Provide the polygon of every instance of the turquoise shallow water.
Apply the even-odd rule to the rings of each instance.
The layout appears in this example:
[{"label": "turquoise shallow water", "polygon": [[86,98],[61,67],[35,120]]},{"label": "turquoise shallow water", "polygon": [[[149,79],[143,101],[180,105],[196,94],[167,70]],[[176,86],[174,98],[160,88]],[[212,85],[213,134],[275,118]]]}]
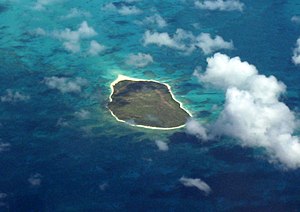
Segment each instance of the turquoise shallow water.
[{"label": "turquoise shallow water", "polygon": [[[297,1],[267,0],[257,2],[243,0],[246,9],[242,12],[203,11],[195,8],[193,1],[160,1],[114,2],[117,4],[134,5],[142,10],[141,14],[124,16],[112,11],[101,10],[101,6],[112,1],[51,1],[41,10],[32,9],[37,2],[30,0],[0,0],[0,96],[7,96],[7,88],[31,98],[26,100],[0,103],[0,142],[9,146],[0,150],[0,205],[0,211],[207,211],[298,211],[300,207],[300,170],[285,171],[270,162],[261,149],[240,147],[235,141],[229,138],[203,142],[181,130],[165,132],[134,128],[115,121],[106,107],[110,91],[109,84],[120,74],[138,78],[153,79],[170,84],[175,95],[200,123],[209,124],[215,121],[223,107],[225,92],[201,85],[193,75],[194,69],[200,66],[205,69],[207,56],[198,49],[187,55],[173,49],[151,45],[144,46],[142,40],[145,30],[155,30],[172,34],[179,28],[190,31],[195,35],[205,32],[221,35],[226,41],[232,40],[235,48],[231,50],[220,50],[230,56],[238,56],[252,64],[263,74],[275,76],[287,85],[287,93],[281,99],[295,112],[299,112],[299,69],[291,61],[293,47],[300,34],[300,26],[290,21],[292,15],[300,15],[300,6]],[[63,45],[64,40],[55,38],[52,33],[69,28],[75,31],[84,20],[98,33],[93,37],[80,39],[81,51],[76,53],[67,52]],[[80,77],[84,80],[81,92],[61,92],[46,85],[45,77],[63,77],[73,80]],[[213,192],[208,196],[194,188],[184,187],[178,180],[183,176],[202,179],[209,184]],[[152,55],[154,62],[145,67],[135,68],[126,64],[127,55],[141,52]],[[160,29],[150,24],[141,25],[136,23],[158,12],[169,24]],[[95,57],[87,54],[91,40],[95,40],[107,48]],[[159,152],[154,142],[157,138],[169,143],[169,152]],[[74,8],[84,13],[72,18],[64,18]],[[88,111],[86,116],[77,114],[81,111]],[[43,33],[37,34],[37,28],[44,29]]]}]

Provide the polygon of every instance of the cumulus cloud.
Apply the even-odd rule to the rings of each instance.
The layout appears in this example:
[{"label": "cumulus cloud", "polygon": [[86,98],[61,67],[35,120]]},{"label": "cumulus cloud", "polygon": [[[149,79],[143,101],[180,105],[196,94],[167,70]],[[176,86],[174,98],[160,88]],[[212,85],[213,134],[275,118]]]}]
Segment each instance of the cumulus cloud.
[{"label": "cumulus cloud", "polygon": [[105,191],[109,186],[107,182],[105,182],[101,184],[100,183],[99,188],[101,191]]},{"label": "cumulus cloud", "polygon": [[44,36],[47,35],[47,32],[42,28],[39,27],[37,28],[36,29],[32,31],[32,34],[40,36]]},{"label": "cumulus cloud", "polygon": [[142,0],[125,0],[125,2],[129,3],[140,2]]},{"label": "cumulus cloud", "polygon": [[186,131],[189,135],[190,134],[194,135],[203,140],[207,140],[208,138],[207,132],[205,128],[199,123],[195,120],[193,119],[189,119],[187,123],[186,124]]},{"label": "cumulus cloud", "polygon": [[220,49],[233,49],[233,43],[232,41],[228,42],[225,41],[222,37],[217,35],[215,38],[212,38],[210,34],[208,33],[201,33],[197,38],[197,43],[196,45],[200,48],[201,48],[205,55],[206,54],[210,54]]},{"label": "cumulus cloud", "polygon": [[[70,28],[66,28],[63,30],[55,30],[51,32],[47,32],[42,28],[37,28],[31,32],[32,34],[42,36],[49,36],[57,39],[63,42],[63,45],[66,50],[72,53],[77,53],[81,51],[81,41],[90,39],[95,36],[97,35],[97,33],[94,29],[93,27],[89,26],[87,22],[83,21],[78,27],[77,30],[71,30]],[[106,49],[107,48],[103,45],[94,40],[90,41],[89,49],[86,50],[88,55],[95,56],[97,55]],[[74,13],[80,13],[76,10],[74,10],[78,12],[75,12],[71,13],[74,15]]]},{"label": "cumulus cloud", "polygon": [[199,79],[203,82],[208,82],[219,88],[227,89],[230,86],[234,86],[239,87],[243,86],[246,80],[253,76],[258,74],[256,67],[252,65],[247,62],[242,62],[239,57],[231,58],[231,59],[225,55],[217,53],[212,57],[207,59],[208,64],[207,71],[203,75],[199,75]]},{"label": "cumulus cloud", "polygon": [[154,15],[146,17],[142,22],[142,24],[148,25],[152,25],[156,26],[160,28],[166,27],[167,26],[167,22],[166,21],[163,17],[158,14],[154,14]]},{"label": "cumulus cloud", "polygon": [[1,141],[0,146],[0,154],[2,152],[9,151],[9,150],[11,146],[11,144],[9,143],[2,143]]},{"label": "cumulus cloud", "polygon": [[74,114],[77,118],[82,119],[86,119],[90,117],[90,112],[86,110],[82,109],[80,111],[76,111]]},{"label": "cumulus cloud", "polygon": [[293,55],[292,60],[295,65],[299,65],[300,63],[300,38],[298,38],[296,44],[296,45],[293,51]]},{"label": "cumulus cloud", "polygon": [[77,40],[76,42],[74,41],[70,41],[72,42],[67,41],[63,43],[64,48],[68,51],[72,53],[76,53],[80,52],[81,49],[80,44]]},{"label": "cumulus cloud", "polygon": [[44,80],[45,84],[51,89],[56,89],[63,93],[78,93],[82,91],[82,88],[88,84],[87,80],[84,79],[80,77],[73,79],[63,77],[59,77],[53,76],[51,77],[46,77]]},{"label": "cumulus cloud", "polygon": [[150,64],[151,63],[153,63],[153,59],[151,55],[150,54],[138,53],[136,54],[130,54],[127,59],[126,62],[127,65],[134,66],[138,68],[141,68],[146,66]]},{"label": "cumulus cloud", "polygon": [[103,52],[106,48],[105,46],[98,43],[97,41],[93,40],[90,43],[90,47],[88,51],[89,55],[96,56],[100,53]]},{"label": "cumulus cloud", "polygon": [[9,210],[8,206],[6,202],[6,200],[8,196],[8,194],[6,193],[0,192],[0,208],[3,207],[7,207],[7,210]]},{"label": "cumulus cloud", "polygon": [[91,17],[91,14],[89,12],[77,9],[78,8],[74,8],[70,9],[69,13],[61,17],[63,19],[68,19],[82,17]]},{"label": "cumulus cloud", "polygon": [[69,127],[70,125],[70,124],[66,119],[61,117],[61,118],[58,119],[56,125],[58,127]]},{"label": "cumulus cloud", "polygon": [[24,101],[26,101],[30,99],[30,96],[28,95],[23,94],[17,91],[14,91],[10,89],[7,89],[6,92],[6,94],[0,97],[2,103],[3,102],[14,103]]},{"label": "cumulus cloud", "polygon": [[244,6],[243,2],[242,4],[239,0],[205,0],[203,1],[195,1],[195,6],[198,8],[207,10],[211,10],[228,11],[232,11],[236,10],[239,11],[243,11]]},{"label": "cumulus cloud", "polygon": [[143,36],[144,44],[145,45],[154,44],[159,46],[163,46],[184,51],[190,51],[194,50],[194,46],[193,45],[189,45],[194,39],[194,37],[191,32],[187,32],[182,29],[177,29],[176,32],[172,38],[167,32],[160,33],[156,32],[151,33],[148,29],[144,34],[144,38]]},{"label": "cumulus cloud", "polygon": [[300,24],[300,16],[293,16],[291,19],[291,21],[297,24]]},{"label": "cumulus cloud", "polygon": [[294,133],[297,127],[297,121],[295,115],[284,103],[279,100],[280,95],[285,92],[286,86],[280,82],[273,76],[260,75],[254,66],[246,62],[242,62],[239,57],[230,58],[226,55],[217,53],[215,55],[207,59],[208,65],[205,73],[199,76],[201,81],[226,90],[226,98],[224,108],[214,126],[213,127],[215,135],[224,135],[233,137],[240,141],[243,146],[262,147],[266,149],[270,156],[270,161],[275,162],[280,162],[288,168],[300,168],[300,148],[299,137],[295,136]]},{"label": "cumulus cloud", "polygon": [[2,200],[8,196],[6,193],[4,193],[0,192],[0,200]]},{"label": "cumulus cloud", "polygon": [[157,33],[159,32],[151,32],[148,30],[145,32],[143,37],[144,45],[148,45],[153,44],[160,46],[164,46],[182,51],[189,53],[193,52],[196,48],[200,48],[204,54],[209,54],[215,51],[222,49],[233,49],[233,41],[228,42],[224,41],[223,37],[217,36],[213,39],[210,34],[206,33],[202,33],[198,36],[194,36],[190,31],[186,31],[182,29],[177,29],[174,35],[170,36],[167,32]]},{"label": "cumulus cloud", "polygon": [[73,53],[76,53],[80,51],[80,43],[81,39],[87,39],[93,37],[97,35],[97,32],[91,27],[90,27],[86,21],[83,21],[80,25],[77,30],[72,30],[69,28],[59,31],[54,31],[52,34],[54,37],[58,39],[63,41],[63,45],[67,51],[69,51]]},{"label": "cumulus cloud", "polygon": [[50,5],[56,2],[60,2],[57,0],[37,0],[34,5],[33,8],[35,10],[40,10],[38,11],[44,10],[46,6]]},{"label": "cumulus cloud", "polygon": [[37,173],[33,175],[32,175],[28,178],[28,182],[33,186],[36,187],[41,185],[42,179],[40,178],[42,178],[41,174]]},{"label": "cumulus cloud", "polygon": [[198,178],[192,179],[194,178],[187,178],[183,176],[179,180],[184,186],[189,187],[195,187],[200,190],[204,192],[206,194],[204,195],[209,195],[211,192],[212,191],[209,185],[200,179]]},{"label": "cumulus cloud", "polygon": [[121,15],[136,15],[142,13],[142,10],[141,10],[135,6],[123,4],[119,5],[117,5],[113,3],[107,3],[109,4],[105,4],[102,8],[103,11],[113,11],[119,13]]},{"label": "cumulus cloud", "polygon": [[155,143],[159,150],[162,151],[168,151],[169,149],[168,144],[160,140],[156,140]]},{"label": "cumulus cloud", "polygon": [[122,7],[118,9],[118,13],[122,15],[133,15],[142,13],[142,11],[136,7],[134,6],[122,6]]}]

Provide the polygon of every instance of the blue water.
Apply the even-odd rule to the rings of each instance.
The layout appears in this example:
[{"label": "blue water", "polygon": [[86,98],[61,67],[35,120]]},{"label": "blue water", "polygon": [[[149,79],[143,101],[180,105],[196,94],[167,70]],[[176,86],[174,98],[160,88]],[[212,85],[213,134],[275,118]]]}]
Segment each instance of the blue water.
[{"label": "blue water", "polygon": [[[166,132],[138,129],[116,122],[107,110],[106,105],[110,91],[109,84],[120,74],[142,78],[153,78],[169,83],[175,94],[195,116],[200,123],[212,123],[220,111],[211,111],[212,105],[218,105],[221,110],[225,93],[200,85],[192,75],[197,66],[206,67],[206,56],[198,49],[188,56],[169,48],[152,45],[144,46],[141,40],[146,29],[173,34],[178,27],[198,35],[202,32],[221,35],[225,40],[233,40],[235,49],[220,51],[231,56],[238,56],[256,66],[260,73],[275,76],[287,85],[287,92],[282,99],[294,111],[299,112],[300,69],[291,62],[293,46],[300,35],[300,26],[290,21],[292,15],[300,15],[300,5],[298,0],[243,0],[245,7],[243,12],[208,11],[196,9],[192,0],[181,1],[167,0],[140,1],[132,3],[142,10],[141,14],[125,16],[101,10],[102,5],[111,1],[88,1],[70,0],[52,2],[41,11],[32,9],[36,1],[28,0],[0,0],[0,96],[5,96],[8,89],[29,96],[27,100],[0,102],[0,142],[10,146],[0,150],[0,211],[300,211],[300,170],[284,170],[278,165],[269,163],[267,157],[261,149],[241,147],[232,139],[223,139],[204,142],[182,130]],[[95,37],[81,41],[81,52],[72,54],[63,48],[63,41],[50,36],[52,31],[69,28],[75,31],[84,20],[99,33]],[[45,78],[53,76],[74,79],[79,76],[87,81],[81,92],[63,93],[46,85]],[[133,68],[123,63],[129,54],[140,52],[151,54],[155,62],[143,68]],[[195,188],[185,187],[178,180],[183,176],[202,179],[211,187],[212,193],[207,196]],[[167,27],[159,29],[154,26],[135,24],[154,13],[159,13],[168,23]],[[95,40],[108,48],[97,56],[86,55],[90,40]],[[154,142],[157,138],[169,143],[169,152],[159,152]],[[61,18],[75,8],[90,14],[68,19]],[[73,114],[82,110],[89,111],[89,117],[82,119]],[[43,28],[47,35],[37,35],[33,32],[38,28]]]}]

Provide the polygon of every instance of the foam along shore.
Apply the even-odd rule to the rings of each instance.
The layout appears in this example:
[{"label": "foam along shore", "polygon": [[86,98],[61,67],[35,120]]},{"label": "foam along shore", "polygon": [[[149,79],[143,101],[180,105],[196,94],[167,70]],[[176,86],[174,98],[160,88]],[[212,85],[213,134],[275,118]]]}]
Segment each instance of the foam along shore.
[{"label": "foam along shore", "polygon": [[[165,85],[168,89],[169,93],[170,93],[172,98],[175,102],[179,103],[181,109],[188,113],[191,118],[192,116],[192,115],[188,110],[184,108],[182,103],[176,99],[171,90],[171,86],[166,83],[161,82],[154,80],[150,80],[135,78],[130,77],[123,75],[118,75],[117,79],[110,84],[111,92],[110,96],[109,97],[109,101],[112,102],[112,96],[114,92],[114,86],[118,83],[125,80],[134,81],[153,82]],[[112,110],[109,109],[110,112],[115,119],[120,122],[125,123],[132,126],[137,127],[145,128],[149,129],[166,130],[172,130],[181,128],[185,126],[185,124],[175,127],[166,128],[160,127],[155,127],[143,125],[134,124],[120,119],[114,114]]]}]

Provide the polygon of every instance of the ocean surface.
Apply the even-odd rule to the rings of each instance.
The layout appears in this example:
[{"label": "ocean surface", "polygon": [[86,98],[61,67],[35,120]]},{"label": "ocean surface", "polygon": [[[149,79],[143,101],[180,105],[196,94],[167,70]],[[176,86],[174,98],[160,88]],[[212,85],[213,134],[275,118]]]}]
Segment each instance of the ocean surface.
[{"label": "ocean surface", "polygon": [[[193,74],[195,69],[205,70],[207,65],[206,58],[212,56],[197,49],[189,53],[164,46],[142,44],[144,33],[148,30],[152,32],[166,32],[173,35],[178,28],[198,35],[203,32],[221,36],[226,41],[233,41],[234,49],[222,49],[218,51],[233,57],[238,56],[243,60],[255,65],[261,74],[272,75],[287,85],[287,92],[280,98],[298,116],[300,105],[300,67],[292,63],[293,48],[300,33],[300,24],[291,21],[292,16],[300,15],[300,0],[241,0],[244,5],[243,11],[213,11],[196,8],[193,0],[142,0],[138,1],[78,0],[0,0],[0,203],[0,211],[212,211],[300,211],[300,169],[284,169],[280,165],[269,162],[269,158],[261,148],[243,147],[233,138],[222,138],[205,141],[187,133],[185,129],[165,131],[137,128],[116,121],[106,107],[110,93],[110,84],[119,74],[144,79],[153,79],[168,83],[177,99],[181,101],[199,123],[208,125],[216,120],[223,107],[225,96],[224,91],[206,86],[199,82]],[[201,179],[209,185],[212,191],[209,195],[194,187],[186,187],[179,180],[182,176]],[[146,53],[152,56],[153,62],[138,67],[126,62],[130,54]],[[166,26],[159,27],[150,21],[144,20],[158,13],[166,22]],[[155,140],[162,140],[168,144],[168,151],[159,151]],[[92,31],[80,31],[79,26],[86,22]],[[137,12],[119,11],[124,7],[137,7]],[[95,45],[94,53],[90,48],[91,41],[97,42],[101,47]]]}]

